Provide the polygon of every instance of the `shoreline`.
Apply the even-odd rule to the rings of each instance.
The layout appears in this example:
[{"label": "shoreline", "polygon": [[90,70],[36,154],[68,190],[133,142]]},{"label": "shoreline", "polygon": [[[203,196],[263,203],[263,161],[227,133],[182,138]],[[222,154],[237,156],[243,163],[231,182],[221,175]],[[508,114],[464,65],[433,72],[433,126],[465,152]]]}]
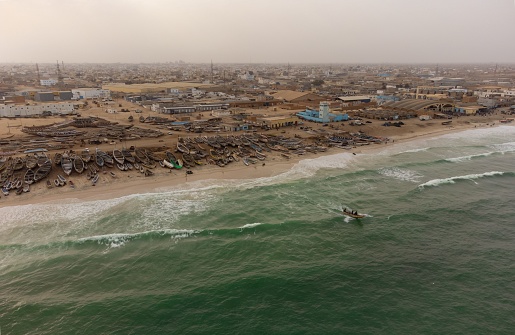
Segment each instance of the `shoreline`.
[{"label": "shoreline", "polygon": [[[291,170],[295,165],[304,160],[344,153],[367,154],[382,151],[387,148],[403,146],[418,140],[433,138],[451,133],[458,133],[463,131],[487,128],[468,125],[423,131],[424,129],[411,133],[400,134],[389,138],[393,141],[386,144],[373,144],[365,146],[355,147],[351,150],[345,150],[337,148],[329,148],[326,152],[317,154],[310,153],[300,156],[293,156],[289,161],[278,156],[273,156],[262,163],[246,166],[241,162],[236,162],[225,167],[212,166],[206,165],[195,168],[193,174],[186,174],[184,170],[171,170],[161,169],[155,176],[145,177],[140,174],[135,177],[131,174],[112,177],[108,174],[102,174],[100,182],[94,187],[90,182],[75,183],[75,189],[68,186],[60,188],[57,193],[56,190],[43,188],[27,193],[22,197],[13,194],[0,200],[0,208],[22,206],[37,204],[71,203],[115,199],[136,194],[158,193],[165,189],[171,189],[177,186],[184,186],[202,181],[239,180],[265,178],[273,177]],[[498,127],[499,123],[493,126]]]}]

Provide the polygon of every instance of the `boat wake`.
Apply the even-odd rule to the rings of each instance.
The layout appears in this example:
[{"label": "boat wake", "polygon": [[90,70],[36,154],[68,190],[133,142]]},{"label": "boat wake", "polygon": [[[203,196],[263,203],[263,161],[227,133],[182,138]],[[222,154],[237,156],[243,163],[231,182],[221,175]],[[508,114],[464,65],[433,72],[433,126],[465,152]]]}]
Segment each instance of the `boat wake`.
[{"label": "boat wake", "polygon": [[480,174],[472,174],[460,176],[456,176],[442,179],[434,179],[419,185],[418,188],[423,189],[426,187],[434,187],[446,184],[453,184],[457,182],[455,181],[462,180],[468,180],[472,181],[477,184],[474,180],[481,178],[488,177],[497,176],[501,176],[505,174],[505,172],[491,171],[492,172],[487,172]]}]

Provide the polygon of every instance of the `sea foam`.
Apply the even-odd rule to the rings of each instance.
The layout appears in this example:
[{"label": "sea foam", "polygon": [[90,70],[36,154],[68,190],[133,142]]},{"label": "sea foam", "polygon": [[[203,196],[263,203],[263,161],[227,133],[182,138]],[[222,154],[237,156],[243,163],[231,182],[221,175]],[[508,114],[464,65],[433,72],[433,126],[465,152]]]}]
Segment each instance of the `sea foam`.
[{"label": "sea foam", "polygon": [[427,182],[419,185],[418,187],[422,189],[422,188],[432,186],[437,186],[445,184],[454,184],[456,180],[469,180],[473,181],[477,179],[485,177],[489,177],[499,175],[503,175],[504,173],[505,172],[494,171],[490,171],[492,172],[487,172],[480,174],[471,174],[462,176],[458,176],[441,179],[434,179]]},{"label": "sea foam", "polygon": [[202,230],[174,229],[164,229],[162,230],[148,231],[137,233],[120,233],[91,236],[78,239],[78,243],[95,242],[99,244],[105,245],[109,248],[117,248],[125,245],[127,242],[147,236],[164,236],[169,235],[171,239],[175,239],[175,240],[189,237],[195,234],[202,232]]},{"label": "sea foam", "polygon": [[377,171],[382,175],[403,181],[415,182],[419,182],[420,178],[423,178],[420,174],[416,172],[411,170],[394,167],[390,168],[384,168]]},{"label": "sea foam", "polygon": [[249,224],[246,224],[238,228],[242,229],[249,228],[253,228],[263,224],[264,223],[253,223]]}]

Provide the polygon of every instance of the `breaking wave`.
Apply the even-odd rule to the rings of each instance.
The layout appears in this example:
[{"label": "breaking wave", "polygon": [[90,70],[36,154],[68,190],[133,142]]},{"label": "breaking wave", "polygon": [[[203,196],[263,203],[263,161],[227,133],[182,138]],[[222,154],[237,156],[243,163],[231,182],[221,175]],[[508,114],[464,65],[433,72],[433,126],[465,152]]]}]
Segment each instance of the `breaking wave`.
[{"label": "breaking wave", "polygon": [[505,172],[493,171],[489,172],[487,172],[480,174],[471,174],[462,176],[458,176],[441,179],[434,179],[427,182],[419,185],[418,187],[421,189],[425,187],[434,186],[438,186],[446,184],[453,184],[458,180],[468,180],[473,181],[476,179],[487,177],[497,176],[501,176],[505,174]]}]

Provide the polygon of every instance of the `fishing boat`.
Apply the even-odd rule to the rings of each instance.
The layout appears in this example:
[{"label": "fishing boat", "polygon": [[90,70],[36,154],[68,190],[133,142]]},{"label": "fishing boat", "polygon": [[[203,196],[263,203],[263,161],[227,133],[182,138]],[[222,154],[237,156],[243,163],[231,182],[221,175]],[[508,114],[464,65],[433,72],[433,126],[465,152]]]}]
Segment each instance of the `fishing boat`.
[{"label": "fishing boat", "polygon": [[22,169],[25,165],[25,163],[23,159],[19,157],[18,158],[17,157],[12,165],[12,170],[14,170],[14,171]]},{"label": "fishing boat", "polygon": [[188,153],[190,152],[187,146],[180,142],[177,142],[177,150],[183,153]]},{"label": "fishing boat", "polygon": [[57,179],[54,180],[54,185],[57,187],[61,186],[60,183],[61,182]]},{"label": "fishing boat", "polygon": [[137,160],[141,163],[147,162],[149,159],[146,154],[144,149],[140,149],[136,148],[134,152],[135,155]]},{"label": "fishing boat", "polygon": [[74,160],[73,161],[73,166],[76,172],[80,174],[84,171],[85,167],[85,163],[84,162],[80,156],[75,156]]},{"label": "fishing boat", "polygon": [[175,168],[174,167],[173,163],[170,162],[166,160],[164,160],[162,161],[163,167],[167,167],[171,169]]},{"label": "fishing boat", "polygon": [[51,181],[47,179],[46,184],[47,188],[52,188],[52,184]]},{"label": "fishing boat", "polygon": [[67,180],[66,179],[66,178],[59,174],[57,176],[57,180],[59,181],[59,185],[61,186],[65,185]]},{"label": "fishing boat", "polygon": [[24,193],[26,193],[30,192],[30,186],[29,184],[25,184],[22,189]]},{"label": "fishing boat", "polygon": [[7,188],[3,187],[2,186],[1,191],[4,195],[4,196],[8,196],[9,194],[9,190]]},{"label": "fishing boat", "polygon": [[182,154],[184,164],[182,164],[188,166],[186,167],[191,167],[195,166],[195,161],[192,155],[184,153],[183,156]]},{"label": "fishing boat", "polygon": [[42,152],[36,152],[35,155],[38,161],[37,160],[37,165],[40,167],[48,162],[52,162],[51,161],[47,155],[46,153]]},{"label": "fishing boat", "polygon": [[70,157],[66,154],[63,154],[61,160],[61,167],[66,175],[70,175],[73,169],[73,162]]},{"label": "fishing boat", "polygon": [[183,163],[181,159],[180,161],[172,152],[169,151],[165,151],[166,159],[163,161],[167,161],[173,165],[173,168],[177,169],[181,169],[183,167]]},{"label": "fishing boat", "polygon": [[112,157],[103,151],[102,151],[97,148],[96,151],[96,156],[99,157],[99,156],[103,159],[103,163],[104,163],[102,166],[106,164],[111,165],[115,162],[114,161]]},{"label": "fishing boat", "polygon": [[102,167],[104,164],[104,160],[102,156],[97,153],[95,156],[95,162],[97,166]]},{"label": "fishing boat", "polygon": [[94,185],[98,182],[99,176],[97,173],[93,178],[92,183]]},{"label": "fishing boat", "polygon": [[33,154],[28,154],[25,159],[25,164],[28,170],[29,169],[33,169],[37,167],[37,161],[38,161],[35,155]]},{"label": "fishing boat", "polygon": [[60,165],[61,164],[62,154],[60,153],[55,153],[54,157],[54,161],[56,165]]},{"label": "fishing boat", "polygon": [[34,170],[30,169],[28,169],[25,173],[24,178],[24,182],[27,184],[32,184],[34,181],[35,174]]},{"label": "fishing boat", "polygon": [[119,170],[124,171],[126,170],[125,164],[123,164],[117,163],[116,166],[117,166]]},{"label": "fishing boat", "polygon": [[81,154],[81,157],[84,162],[87,163],[91,160],[91,154],[89,150],[90,149],[84,149]]},{"label": "fishing boat", "polygon": [[248,157],[243,157],[242,159],[243,163],[247,166],[249,165]]},{"label": "fishing boat", "polygon": [[342,212],[342,214],[353,218],[359,219],[361,218],[363,218],[367,215],[361,214],[356,211],[356,214],[355,214],[344,209]]},{"label": "fishing boat", "polygon": [[123,152],[118,149],[114,149],[113,152],[113,157],[115,161],[119,164],[123,164],[124,162],[124,157],[122,153]]},{"label": "fishing boat", "polygon": [[75,183],[74,185],[73,181],[70,180],[69,183],[71,188],[75,188]]},{"label": "fishing boat", "polygon": [[116,174],[114,172],[110,171],[110,173],[111,177],[115,178],[116,176]]},{"label": "fishing boat", "polygon": [[144,168],[152,169],[156,168],[156,164],[155,163],[151,164],[148,162],[146,163],[141,163],[141,166],[146,167]]},{"label": "fishing boat", "polygon": [[44,178],[50,173],[52,166],[51,162],[49,159],[45,164],[41,166],[35,171],[34,180],[36,182]]},{"label": "fishing boat", "polygon": [[23,189],[21,188],[19,188],[15,191],[16,195],[21,195],[23,193]]},{"label": "fishing boat", "polygon": [[134,163],[135,161],[134,155],[133,157],[131,153],[128,149],[122,149],[121,154],[122,152],[123,157],[127,162]]}]

